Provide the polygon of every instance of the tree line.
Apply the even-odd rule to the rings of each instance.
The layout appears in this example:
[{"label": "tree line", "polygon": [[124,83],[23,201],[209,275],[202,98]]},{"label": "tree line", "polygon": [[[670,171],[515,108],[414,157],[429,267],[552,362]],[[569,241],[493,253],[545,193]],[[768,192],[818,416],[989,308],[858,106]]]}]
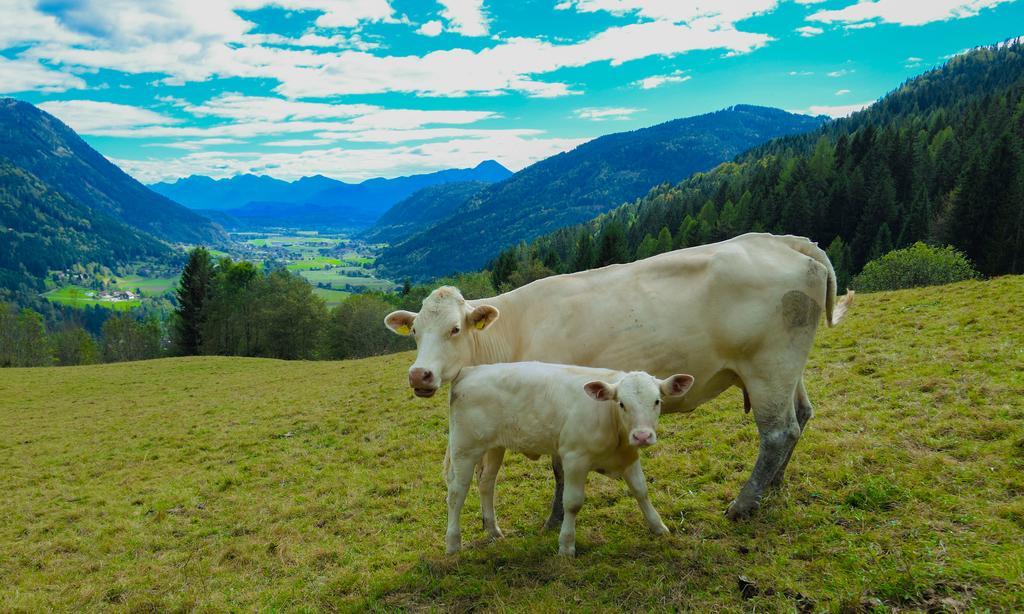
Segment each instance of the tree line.
[{"label": "tree line", "polygon": [[495,287],[508,290],[541,277],[643,258],[665,251],[719,241],[751,230],[808,236],[827,248],[842,287],[872,259],[920,241],[935,245],[951,245],[962,252],[986,275],[1024,273],[1024,45],[1017,43],[975,50],[907,83],[866,110],[807,134],[774,140],[706,173],[700,173],[679,184],[655,186],[646,196],[587,223],[562,229],[505,250],[489,264]]}]

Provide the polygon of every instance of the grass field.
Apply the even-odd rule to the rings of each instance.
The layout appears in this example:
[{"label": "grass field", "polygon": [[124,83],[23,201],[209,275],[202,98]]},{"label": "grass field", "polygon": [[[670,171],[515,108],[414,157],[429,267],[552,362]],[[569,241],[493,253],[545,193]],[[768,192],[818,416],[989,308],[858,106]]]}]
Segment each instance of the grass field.
[{"label": "grass field", "polygon": [[293,271],[309,270],[315,268],[322,268],[326,265],[338,266],[342,264],[342,261],[336,258],[324,257],[316,257],[293,262],[287,265],[286,269]]},{"label": "grass field", "polygon": [[301,270],[297,272],[314,285],[318,283],[330,283],[337,287],[341,287],[347,284],[368,288],[372,290],[387,290],[393,287],[393,283],[386,280],[382,280],[370,277],[352,276],[346,274],[346,268],[340,267],[328,270]]},{"label": "grass field", "polygon": [[177,276],[173,277],[159,278],[152,278],[142,277],[138,275],[131,275],[123,277],[117,277],[113,279],[113,286],[120,289],[135,291],[137,289],[141,290],[146,297],[157,297],[176,287],[179,280]]},{"label": "grass field", "polygon": [[[1024,277],[862,296],[840,328],[821,329],[806,379],[817,410],[794,456],[785,484],[750,521],[731,523],[721,513],[749,473],[757,448],[756,430],[735,389],[690,415],[665,416],[657,445],[643,454],[653,500],[673,534],[651,539],[624,484],[592,474],[578,526],[578,559],[559,560],[555,534],[539,534],[552,485],[547,464],[510,454],[498,482],[498,513],[507,538],[495,544],[484,541],[473,491],[463,521],[464,552],[451,558],[443,554],[445,498],[441,469],[447,423],[444,394],[427,402],[413,397],[404,382],[412,353],[348,362],[298,362],[208,357],[86,367],[0,370],[0,611],[95,610],[156,611],[430,609],[447,610],[936,611],[1021,611],[1024,607],[1024,326],[1020,314]],[[740,575],[752,582],[740,591]]]},{"label": "grass field", "polygon": [[89,306],[99,306],[119,311],[128,311],[141,305],[141,300],[117,301],[104,301],[91,298],[85,293],[93,291],[83,287],[74,285],[68,285],[45,292],[42,296],[50,301],[78,308],[83,308]]},{"label": "grass field", "polygon": [[324,288],[314,287],[313,290],[314,294],[324,299],[328,308],[333,308],[350,296],[350,293],[340,290],[328,289]]}]

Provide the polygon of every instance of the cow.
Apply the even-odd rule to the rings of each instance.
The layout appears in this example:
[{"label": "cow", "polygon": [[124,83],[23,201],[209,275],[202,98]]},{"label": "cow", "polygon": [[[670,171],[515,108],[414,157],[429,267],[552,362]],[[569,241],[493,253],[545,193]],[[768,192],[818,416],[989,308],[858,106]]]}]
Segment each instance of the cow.
[{"label": "cow", "polygon": [[[745,411],[752,411],[760,439],[758,456],[749,479],[725,511],[734,521],[753,514],[765,489],[780,485],[794,448],[813,412],[802,377],[822,312],[829,327],[839,322],[853,301],[852,291],[837,301],[835,272],[825,252],[804,237],[751,233],[717,243],[667,252],[639,261],[544,278],[492,298],[466,301],[454,287],[440,287],[423,300],[421,312],[395,311],[386,316],[385,325],[396,333],[415,336],[418,352],[407,378],[417,397],[429,397],[469,365],[533,360],[609,368],[624,371],[642,370],[659,377],[688,372],[698,381],[685,397],[666,403],[662,413],[689,412],[735,385],[743,390]],[[561,523],[562,465],[557,457],[552,460],[557,488],[546,528],[553,529]]]},{"label": "cow", "polygon": [[663,400],[682,398],[693,383],[693,377],[682,373],[660,380],[644,372],[626,372],[537,362],[491,364],[464,368],[452,383],[450,395],[448,453],[446,457],[448,520],[445,549],[450,555],[461,548],[460,515],[476,466],[487,456],[478,480],[484,529],[493,538],[503,537],[494,510],[495,479],[507,448],[534,458],[546,454],[560,457],[564,472],[564,515],[559,540],[559,555],[575,556],[575,519],[583,504],[586,478],[591,471],[624,478],[652,533],[660,536],[669,532],[648,498],[646,481],[640,465],[638,449],[655,444],[657,423]]}]

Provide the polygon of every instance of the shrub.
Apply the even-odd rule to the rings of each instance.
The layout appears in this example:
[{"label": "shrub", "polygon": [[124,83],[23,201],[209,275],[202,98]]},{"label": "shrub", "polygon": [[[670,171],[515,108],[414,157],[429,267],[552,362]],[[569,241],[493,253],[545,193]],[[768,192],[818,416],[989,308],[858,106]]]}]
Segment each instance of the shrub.
[{"label": "shrub", "polygon": [[909,247],[893,251],[867,263],[860,274],[852,280],[853,289],[864,292],[891,290],[943,284],[978,278],[979,274],[966,256],[952,247],[935,247],[919,242]]}]

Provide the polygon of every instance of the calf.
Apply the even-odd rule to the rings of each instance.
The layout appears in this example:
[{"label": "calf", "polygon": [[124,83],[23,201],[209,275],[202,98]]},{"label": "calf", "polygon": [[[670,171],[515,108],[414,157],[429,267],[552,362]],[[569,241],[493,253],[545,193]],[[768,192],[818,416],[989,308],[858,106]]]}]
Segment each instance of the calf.
[{"label": "calf", "polygon": [[446,549],[449,554],[461,547],[460,515],[475,467],[486,457],[478,482],[484,528],[494,539],[502,536],[494,513],[494,483],[507,448],[535,458],[543,454],[560,456],[564,470],[563,517],[559,542],[559,554],[575,555],[575,520],[583,502],[586,476],[591,470],[625,479],[630,491],[637,500],[650,530],[659,535],[669,532],[648,499],[646,482],[639,463],[638,448],[656,443],[656,429],[663,399],[682,397],[694,382],[692,376],[679,374],[660,381],[647,373],[618,371],[532,362],[483,365],[463,369],[451,387],[448,460],[446,468],[448,515]]}]

